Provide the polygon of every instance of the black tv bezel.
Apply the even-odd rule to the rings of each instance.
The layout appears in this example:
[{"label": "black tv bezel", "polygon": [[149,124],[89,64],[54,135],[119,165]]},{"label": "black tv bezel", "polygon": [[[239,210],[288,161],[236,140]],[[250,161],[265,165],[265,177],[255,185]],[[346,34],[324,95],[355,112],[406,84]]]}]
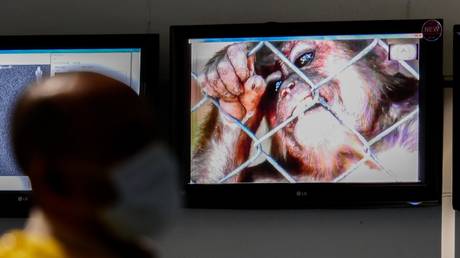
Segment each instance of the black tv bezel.
[{"label": "black tv bezel", "polygon": [[460,175],[458,175],[456,171],[460,165],[459,160],[455,159],[455,155],[457,151],[458,147],[460,143],[459,138],[454,134],[456,127],[457,129],[455,114],[458,114],[460,106],[460,104],[455,102],[455,99],[458,98],[458,89],[460,81],[460,24],[453,26],[453,84],[452,88],[453,94],[453,111],[452,118],[453,116],[452,141],[452,155],[453,159],[452,166],[452,202],[454,210],[460,210],[460,197],[458,196],[460,193]]},{"label": "black tv bezel", "polygon": [[[0,36],[0,50],[25,50],[56,49],[86,49],[109,48],[141,48],[140,93],[147,103],[154,103],[153,98],[155,94],[158,77],[159,57],[159,34],[151,33],[147,34],[104,34],[64,35],[16,35]],[[33,197],[32,191],[0,191],[0,201],[2,208],[0,212],[0,217],[24,217],[28,216],[30,209],[33,205]]]},{"label": "black tv bezel", "polygon": [[[428,20],[380,20],[378,21],[355,21],[251,24],[219,25],[172,26],[170,30],[171,70],[173,122],[175,150],[180,159],[184,199],[187,207],[194,208],[295,208],[318,207],[340,207],[401,206],[424,204],[439,204],[441,199],[443,112],[442,57],[442,36],[434,41],[421,40],[421,52],[420,69],[422,76],[420,82],[420,139],[422,140],[419,160],[425,180],[419,183],[368,183],[364,184],[352,183],[335,184],[325,183],[271,184],[229,184],[217,185],[189,184],[190,172],[190,51],[188,40],[192,38],[246,37],[269,36],[372,34],[405,33],[413,33],[422,32],[422,26]],[[437,19],[442,25],[442,19]]]}]

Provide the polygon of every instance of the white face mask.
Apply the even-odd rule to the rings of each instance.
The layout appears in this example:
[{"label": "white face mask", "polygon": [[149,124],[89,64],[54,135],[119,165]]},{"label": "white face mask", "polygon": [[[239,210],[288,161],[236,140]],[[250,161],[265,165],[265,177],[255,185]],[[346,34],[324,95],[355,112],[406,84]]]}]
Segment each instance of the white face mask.
[{"label": "white face mask", "polygon": [[167,227],[177,214],[180,203],[178,184],[177,177],[178,170],[176,162],[169,151],[163,145],[155,144],[113,170],[113,182],[119,196],[117,204],[104,212],[102,217],[106,224],[118,235],[132,240],[157,237]]}]

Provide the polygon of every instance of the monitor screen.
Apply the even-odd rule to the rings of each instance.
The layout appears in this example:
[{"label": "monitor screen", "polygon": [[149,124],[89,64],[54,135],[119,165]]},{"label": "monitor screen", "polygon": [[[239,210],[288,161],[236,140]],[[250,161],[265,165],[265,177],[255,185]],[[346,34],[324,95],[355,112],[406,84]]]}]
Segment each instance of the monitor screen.
[{"label": "monitor screen", "polygon": [[141,48],[87,48],[83,49],[42,49],[0,50],[0,191],[26,191],[31,190],[31,185],[27,176],[24,176],[16,164],[11,147],[9,125],[9,119],[16,99],[26,87],[41,79],[61,73],[77,71],[90,71],[100,73],[123,82],[128,85],[139,94],[140,90],[141,66]]},{"label": "monitor screen", "polygon": [[185,200],[188,207],[207,208],[257,208],[322,207],[360,205],[391,205],[439,202],[442,165],[442,26],[442,20],[384,20],[380,21],[355,21],[175,26],[171,27],[171,68],[174,145],[180,161]]},{"label": "monitor screen", "polygon": [[189,38],[191,71],[190,100],[191,155],[190,184],[270,183],[416,183],[421,181],[423,172],[419,168],[419,64],[421,32],[413,33],[287,36],[277,37],[213,38]]}]

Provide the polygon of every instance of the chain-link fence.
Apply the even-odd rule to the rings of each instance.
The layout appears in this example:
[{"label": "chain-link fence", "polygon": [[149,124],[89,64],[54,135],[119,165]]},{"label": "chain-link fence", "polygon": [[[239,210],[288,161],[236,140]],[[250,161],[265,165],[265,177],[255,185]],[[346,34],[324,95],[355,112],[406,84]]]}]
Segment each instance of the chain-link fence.
[{"label": "chain-link fence", "polygon": [[[326,85],[338,75],[354,64],[372,51],[375,47],[380,46],[388,53],[390,48],[385,42],[380,39],[374,39],[372,42],[333,73],[315,84],[302,70],[290,61],[281,51],[268,41],[261,41],[257,44],[248,52],[248,56],[253,55],[262,48],[266,47],[303,80],[309,85],[313,97],[313,101],[308,103],[298,103],[293,114],[275,127],[259,138],[241,121],[233,117],[222,109],[217,99],[210,96],[203,92],[203,98],[191,108],[192,114],[206,103],[211,102],[219,111],[223,116],[235,124],[252,139],[255,150],[254,154],[232,171],[228,172],[218,183],[224,183],[228,180],[236,176],[242,171],[254,162],[261,156],[273,166],[288,182],[293,183],[297,182],[272,156],[263,149],[262,143],[268,140],[284,127],[313,107],[319,105],[326,110],[343,126],[357,137],[362,144],[364,156],[357,162],[333,180],[333,182],[340,182],[350,175],[366,162],[370,161],[376,164],[378,168],[392,178],[395,183],[400,181],[397,174],[384,167],[373,150],[373,146],[400,126],[418,115],[419,110],[418,107],[406,115],[398,121],[378,134],[378,135],[368,140],[336,113],[327,102],[319,93],[319,89]],[[399,64],[404,68],[415,78],[419,80],[419,73],[406,62],[402,60],[398,60]],[[197,75],[193,73],[191,75],[193,79],[197,80]]]}]

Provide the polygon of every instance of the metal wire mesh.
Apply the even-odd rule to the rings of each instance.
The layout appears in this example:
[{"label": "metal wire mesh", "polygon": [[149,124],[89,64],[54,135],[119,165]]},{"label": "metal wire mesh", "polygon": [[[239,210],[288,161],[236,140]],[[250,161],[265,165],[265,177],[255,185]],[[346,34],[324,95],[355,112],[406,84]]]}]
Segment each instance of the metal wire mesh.
[{"label": "metal wire mesh", "polygon": [[[271,43],[267,41],[260,41],[248,52],[248,56],[254,55],[258,51],[264,47],[268,48],[274,54],[286,65],[304,81],[308,84],[312,93],[313,101],[308,103],[300,103],[296,106],[295,111],[292,115],[259,138],[241,121],[233,117],[222,109],[219,104],[218,100],[202,92],[203,98],[191,108],[191,112],[193,113],[208,102],[215,106],[224,117],[231,121],[252,139],[255,150],[254,154],[232,171],[228,172],[218,183],[224,183],[235,176],[248,167],[261,156],[267,161],[290,183],[298,182],[268,153],[263,149],[262,144],[264,141],[268,140],[291,122],[303,114],[314,106],[319,105],[326,110],[343,126],[353,133],[361,143],[365,154],[362,159],[357,162],[333,180],[333,182],[340,182],[357,170],[357,169],[368,161],[372,161],[376,165],[396,182],[400,181],[396,174],[383,166],[372,149],[372,146],[391,133],[400,126],[418,115],[419,110],[418,107],[401,119],[371,139],[368,140],[344,120],[330,107],[325,99],[318,94],[320,88],[327,84],[339,74],[354,64],[373,50],[376,46],[380,46],[388,53],[389,47],[385,42],[380,39],[374,39],[372,42],[332,74],[315,84],[301,69],[294,64],[278,49]],[[403,67],[413,76],[419,80],[419,73],[406,62],[402,60],[398,60],[399,64]],[[192,73],[192,78],[197,79],[196,75]]]}]

